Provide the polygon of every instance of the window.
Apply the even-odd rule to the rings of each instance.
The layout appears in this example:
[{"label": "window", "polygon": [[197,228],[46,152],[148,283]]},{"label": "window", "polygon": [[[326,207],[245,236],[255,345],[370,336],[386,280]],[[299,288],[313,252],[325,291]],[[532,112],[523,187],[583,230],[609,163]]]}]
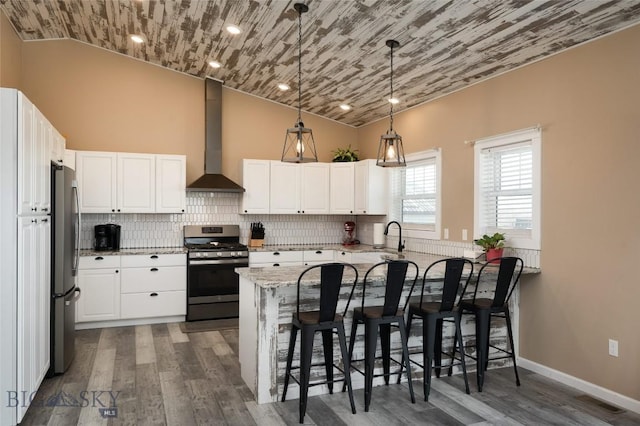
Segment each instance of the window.
[{"label": "window", "polygon": [[475,165],[474,230],[476,239],[485,233],[504,232],[509,245],[516,248],[540,249],[540,156],[541,134],[540,129],[529,129],[476,141],[474,148]]},{"label": "window", "polygon": [[440,239],[440,150],[431,150],[406,156],[407,166],[402,168],[395,168],[391,170],[391,202],[389,214],[389,219],[400,222],[408,237]]}]

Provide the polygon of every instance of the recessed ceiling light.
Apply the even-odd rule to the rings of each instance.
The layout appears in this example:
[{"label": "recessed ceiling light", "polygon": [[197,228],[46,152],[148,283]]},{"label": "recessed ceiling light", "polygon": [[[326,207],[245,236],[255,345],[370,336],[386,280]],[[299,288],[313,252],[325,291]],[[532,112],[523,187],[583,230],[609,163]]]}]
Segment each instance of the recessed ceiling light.
[{"label": "recessed ceiling light", "polygon": [[341,104],[340,107],[342,110],[347,111],[351,110],[351,106],[347,104]]},{"label": "recessed ceiling light", "polygon": [[208,63],[212,68],[220,68],[221,66],[220,62],[214,61],[213,60]]},{"label": "recessed ceiling light", "polygon": [[400,101],[399,99],[395,98],[391,98],[387,100],[392,104],[394,104],[394,105],[399,103]]},{"label": "recessed ceiling light", "polygon": [[130,38],[132,41],[139,44],[144,42],[144,38],[142,36],[136,35],[131,35]]},{"label": "recessed ceiling light", "polygon": [[290,86],[284,83],[280,83],[279,85],[278,83],[278,88],[282,91],[286,91],[290,89]]},{"label": "recessed ceiling light", "polygon": [[238,26],[234,25],[228,25],[226,28],[226,30],[230,33],[234,35],[240,34],[241,33],[241,29]]}]

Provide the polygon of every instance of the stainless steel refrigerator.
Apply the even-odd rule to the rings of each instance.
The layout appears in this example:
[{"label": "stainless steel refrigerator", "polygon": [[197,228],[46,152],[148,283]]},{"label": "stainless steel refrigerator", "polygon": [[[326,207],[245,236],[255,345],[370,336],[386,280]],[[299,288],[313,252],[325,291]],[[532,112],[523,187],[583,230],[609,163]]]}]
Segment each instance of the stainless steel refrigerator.
[{"label": "stainless steel refrigerator", "polygon": [[80,289],[76,286],[79,256],[80,234],[80,216],[77,183],[75,179],[75,171],[68,167],[52,165],[51,172],[51,199],[52,229],[51,254],[52,258],[51,267],[52,304],[51,309],[51,359],[49,375],[64,373],[70,365],[75,355],[75,303],[80,294]]}]

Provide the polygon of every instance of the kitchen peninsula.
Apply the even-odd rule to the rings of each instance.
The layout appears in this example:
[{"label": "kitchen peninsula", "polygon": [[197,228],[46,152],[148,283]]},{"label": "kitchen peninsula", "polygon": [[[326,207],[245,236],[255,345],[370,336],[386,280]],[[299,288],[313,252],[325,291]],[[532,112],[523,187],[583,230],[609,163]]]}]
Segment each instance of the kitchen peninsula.
[{"label": "kitchen peninsula", "polygon": [[[282,392],[292,312],[295,312],[297,299],[297,278],[308,266],[280,266],[282,267],[236,268],[240,281],[239,355],[242,378],[254,394],[259,404],[277,401]],[[361,302],[363,277],[373,263],[355,263],[359,276],[355,292],[344,321],[347,335],[349,335],[353,308]],[[365,305],[381,305],[384,296],[383,275],[372,276],[371,284],[367,289]],[[317,298],[319,294],[319,272],[301,284],[301,310],[308,309],[305,300]],[[417,263],[420,269],[420,280],[425,267],[444,256],[408,252],[403,254]],[[422,336],[421,324],[415,324],[409,338],[409,350],[421,348]],[[475,329],[472,317],[463,319],[463,337],[466,342],[475,340]],[[504,345],[507,338],[506,325],[491,331],[492,344]],[[516,347],[518,339],[518,290],[511,301]],[[362,359],[364,347],[363,340],[364,329],[360,329],[354,350],[353,359]],[[399,360],[401,351],[398,333],[392,333],[392,357]],[[345,285],[341,293],[337,313],[343,312],[351,289]],[[352,374],[353,389],[364,388],[363,375]],[[309,395],[328,393],[326,384],[309,388]],[[427,287],[426,293],[440,294],[441,283],[435,282]],[[312,369],[312,380],[324,378],[324,367]],[[291,398],[297,398],[299,390],[297,384],[291,382],[288,392]],[[446,348],[453,342],[446,330],[442,345]],[[314,354],[313,363],[322,362],[321,350]],[[525,268],[522,275],[538,273],[537,269]],[[413,375],[413,379],[421,379],[422,371],[417,368]],[[409,291],[413,277],[409,273],[405,287]],[[339,359],[339,347],[336,340],[334,347],[335,359]],[[321,348],[319,334],[313,348]],[[375,378],[374,386],[383,383],[382,378]],[[379,259],[391,257],[388,253],[382,253]],[[294,365],[296,365],[299,348],[297,344]],[[345,270],[344,282],[348,281],[349,273]],[[470,363],[471,371],[475,367]]]}]

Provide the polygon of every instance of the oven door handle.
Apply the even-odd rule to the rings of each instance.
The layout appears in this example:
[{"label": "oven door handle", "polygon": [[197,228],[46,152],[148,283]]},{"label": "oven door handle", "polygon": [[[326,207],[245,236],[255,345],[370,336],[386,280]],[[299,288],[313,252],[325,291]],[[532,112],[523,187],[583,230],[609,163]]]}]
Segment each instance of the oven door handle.
[{"label": "oven door handle", "polygon": [[236,259],[232,258],[228,258],[223,260],[199,260],[189,259],[189,266],[212,265],[220,265],[241,264],[248,265],[248,258],[238,258]]}]

